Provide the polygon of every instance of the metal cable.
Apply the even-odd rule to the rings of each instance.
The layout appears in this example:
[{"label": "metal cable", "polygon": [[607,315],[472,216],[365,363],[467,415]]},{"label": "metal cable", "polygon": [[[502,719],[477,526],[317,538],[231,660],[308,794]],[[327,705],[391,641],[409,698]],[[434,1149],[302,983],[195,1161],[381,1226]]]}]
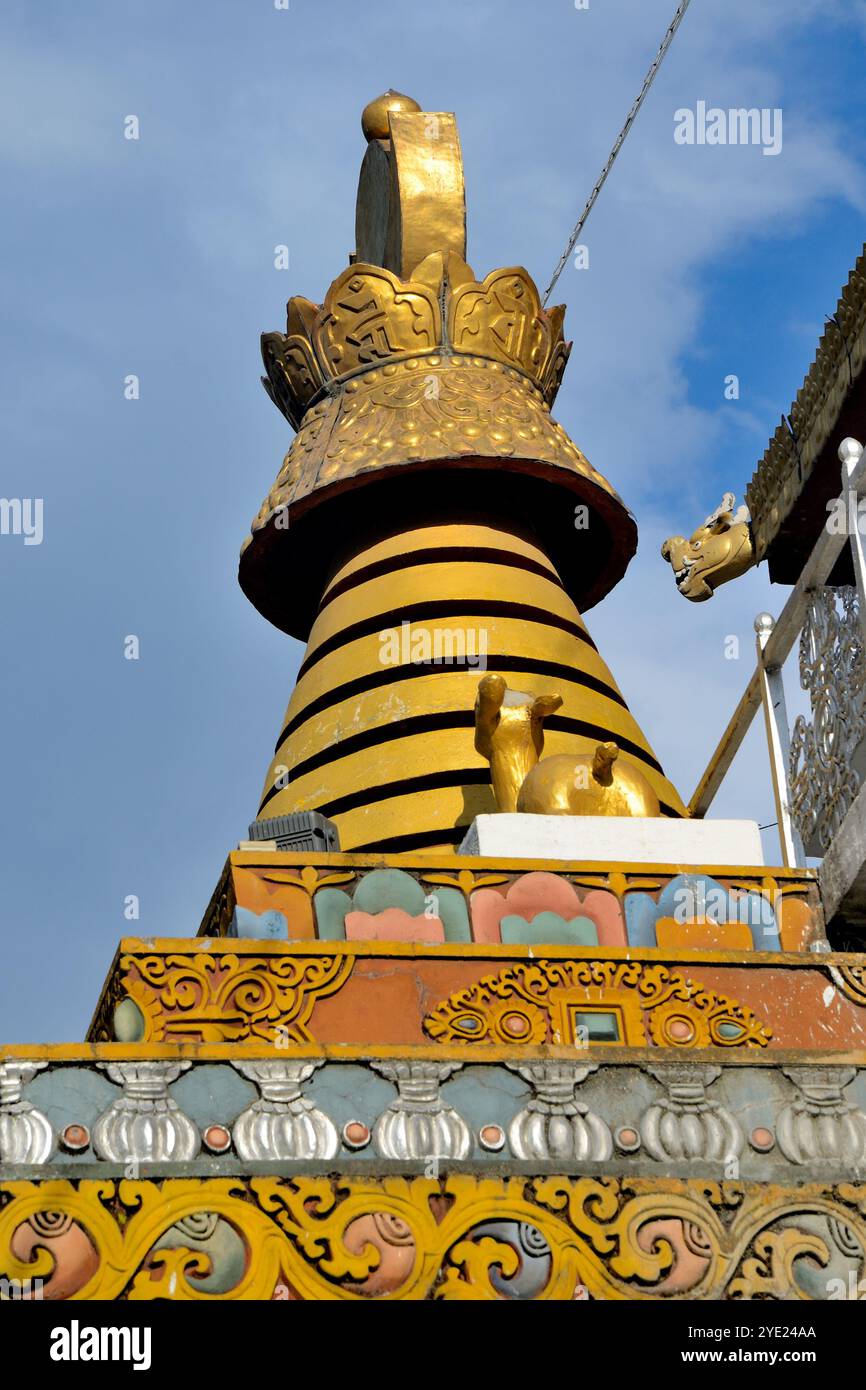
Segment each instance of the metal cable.
[{"label": "metal cable", "polygon": [[664,36],[654,60],[647,73],[640,91],[612,148],[605,165],[588,199],[580,218],[576,224],[544,295],[543,301],[545,305],[565,266],[620,150],[633,124],[691,0],[681,0],[673,19]]}]

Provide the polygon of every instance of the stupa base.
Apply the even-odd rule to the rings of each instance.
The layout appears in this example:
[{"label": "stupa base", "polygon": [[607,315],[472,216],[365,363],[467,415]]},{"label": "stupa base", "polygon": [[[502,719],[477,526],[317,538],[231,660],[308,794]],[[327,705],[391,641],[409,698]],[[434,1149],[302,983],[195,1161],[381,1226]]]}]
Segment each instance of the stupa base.
[{"label": "stupa base", "polygon": [[660,1066],[639,1050],[591,1063],[572,1049],[486,1050],[478,1055],[440,1048],[367,1051],[305,1047],[80,1046],[21,1050],[0,1056],[3,1093],[22,1092],[15,1121],[6,1124],[0,1183],[0,1289],[5,1298],[101,1300],[430,1300],[841,1299],[859,1296],[866,1240],[862,1203],[866,1090],[866,1051],[828,1065],[748,1054],[722,1062],[717,1049],[693,1053],[690,1063]]}]

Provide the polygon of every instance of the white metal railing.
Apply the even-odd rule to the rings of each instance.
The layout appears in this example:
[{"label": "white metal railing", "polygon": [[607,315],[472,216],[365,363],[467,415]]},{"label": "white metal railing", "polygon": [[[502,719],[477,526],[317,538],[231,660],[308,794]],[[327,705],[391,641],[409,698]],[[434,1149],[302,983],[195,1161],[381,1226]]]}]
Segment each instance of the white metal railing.
[{"label": "white metal railing", "polygon": [[790,868],[806,864],[802,838],[792,818],[789,770],[790,740],[781,669],[802,629],[816,592],[824,586],[846,544],[850,542],[858,607],[861,651],[866,651],[866,560],[858,523],[858,504],[861,492],[866,490],[866,455],[862,444],[848,437],[839,445],[842,491],[837,504],[846,520],[844,528],[824,527],[778,619],[764,612],[755,619],[757,663],[745,690],[693,794],[688,808],[690,815],[703,818],[718,791],[759,707],[763,706],[783,865]]}]

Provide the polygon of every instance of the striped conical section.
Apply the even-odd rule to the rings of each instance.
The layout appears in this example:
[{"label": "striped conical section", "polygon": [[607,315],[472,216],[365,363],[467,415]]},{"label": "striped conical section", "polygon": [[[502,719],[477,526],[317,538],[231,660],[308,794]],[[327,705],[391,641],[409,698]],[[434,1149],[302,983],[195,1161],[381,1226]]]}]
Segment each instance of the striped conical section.
[{"label": "striped conical section", "polygon": [[483,671],[502,674],[514,690],[563,695],[562,710],[545,721],[545,754],[588,752],[608,738],[647,775],[667,815],[683,815],[684,807],[630,711],[549,559],[536,544],[491,525],[467,524],[425,527],[367,546],[335,574],[323,597],[267,779],[258,818],[318,809],[338,824],[342,850],[394,851],[454,847],[475,815],[494,810],[488,764],[474,749],[474,701]]}]

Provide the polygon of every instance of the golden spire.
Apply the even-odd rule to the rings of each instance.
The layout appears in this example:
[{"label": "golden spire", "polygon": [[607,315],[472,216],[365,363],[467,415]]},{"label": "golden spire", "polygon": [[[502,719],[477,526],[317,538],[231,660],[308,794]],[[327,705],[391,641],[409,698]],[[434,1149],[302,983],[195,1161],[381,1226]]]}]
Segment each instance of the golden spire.
[{"label": "golden spire", "polygon": [[474,700],[481,671],[502,675],[531,700],[553,687],[562,693],[562,708],[545,721],[552,754],[592,756],[600,743],[616,743],[622,782],[630,764],[646,775],[664,814],[684,811],[588,633],[579,610],[596,602],[619,580],[636,546],[635,523],[614,490],[549,415],[570,351],[563,334],[564,307],[543,309],[534,281],[522,267],[498,268],[479,280],[467,263],[464,185],[459,139],[453,114],[422,111],[412,99],[391,91],[367,105],[361,121],[367,141],[358,187],[355,253],[318,305],[298,296],[288,302],[286,333],[266,333],[262,340],[267,392],[298,433],[241,554],[240,582],[250,600],[278,627],[309,642],[258,809],[260,818],[317,809],[337,821],[343,849],[406,850],[458,844],[474,815],[494,809],[489,765],[474,744]]},{"label": "golden spire", "polygon": [[[429,490],[477,491],[518,519],[535,518],[573,599],[584,609],[599,601],[620,578],[637,545],[634,522],[614,490],[549,415],[571,348],[563,337],[564,306],[543,309],[535,282],[521,266],[495,270],[479,281],[466,261],[465,199],[460,145],[454,114],[422,111],[410,97],[389,91],[366,106],[361,122],[368,141],[359,179],[355,257],[329,288],[321,307],[298,295],[288,303],[286,332],[262,335],[266,391],[299,434],[254,524],[241,561],[240,581],[249,598],[276,626],[304,638],[326,581],[333,534],[343,526],[342,493],[402,472],[418,478],[417,506],[424,506],[422,471]],[[508,481],[489,477],[492,459],[509,460]],[[291,588],[281,578],[288,557],[295,568]]]}]

